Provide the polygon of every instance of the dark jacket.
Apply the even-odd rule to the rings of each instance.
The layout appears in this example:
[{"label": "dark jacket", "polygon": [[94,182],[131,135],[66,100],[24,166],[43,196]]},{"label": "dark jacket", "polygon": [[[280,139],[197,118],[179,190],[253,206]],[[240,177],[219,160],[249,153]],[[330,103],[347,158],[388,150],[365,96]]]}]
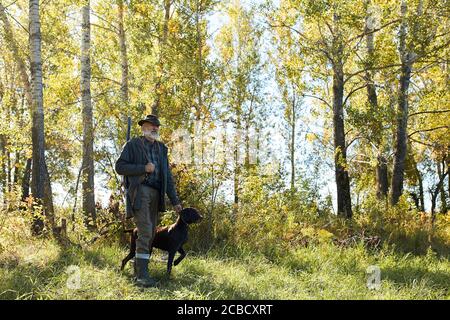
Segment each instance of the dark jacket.
[{"label": "dark jacket", "polygon": [[[124,146],[120,156],[116,162],[115,169],[118,174],[124,175],[126,194],[126,219],[133,217],[133,211],[141,209],[141,184],[145,177],[145,166],[148,162],[145,156],[142,141],[143,137],[133,138],[127,142]],[[176,205],[180,203],[176,191],[168,161],[167,153],[169,149],[161,142],[155,141],[159,148],[160,166],[162,182],[159,205],[159,211],[165,211],[165,194],[167,194],[172,204]]]}]

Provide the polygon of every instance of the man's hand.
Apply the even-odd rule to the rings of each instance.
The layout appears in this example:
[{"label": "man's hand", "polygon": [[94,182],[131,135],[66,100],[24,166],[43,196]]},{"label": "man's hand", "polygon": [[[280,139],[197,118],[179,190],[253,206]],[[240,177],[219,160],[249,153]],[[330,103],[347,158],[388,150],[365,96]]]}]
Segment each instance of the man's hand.
[{"label": "man's hand", "polygon": [[174,206],[174,210],[178,213],[180,213],[181,209],[182,211],[182,206],[183,205],[179,204]]},{"label": "man's hand", "polygon": [[152,163],[150,162],[146,164],[145,168],[145,172],[148,173],[152,173],[155,169],[155,165]]}]

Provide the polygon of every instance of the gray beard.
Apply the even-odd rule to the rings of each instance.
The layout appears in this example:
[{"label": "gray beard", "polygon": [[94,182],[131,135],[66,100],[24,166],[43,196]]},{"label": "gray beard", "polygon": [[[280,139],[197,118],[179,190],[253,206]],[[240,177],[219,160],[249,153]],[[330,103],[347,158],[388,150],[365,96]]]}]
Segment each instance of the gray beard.
[{"label": "gray beard", "polygon": [[154,140],[158,140],[160,136],[159,135],[157,132],[151,132],[147,133],[148,132],[144,133],[144,136],[148,138],[150,138]]}]

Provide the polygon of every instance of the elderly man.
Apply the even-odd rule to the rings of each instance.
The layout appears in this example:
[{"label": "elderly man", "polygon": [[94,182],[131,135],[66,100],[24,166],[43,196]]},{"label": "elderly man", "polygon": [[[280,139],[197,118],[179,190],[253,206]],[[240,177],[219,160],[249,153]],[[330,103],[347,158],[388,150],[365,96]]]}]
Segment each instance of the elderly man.
[{"label": "elderly man", "polygon": [[154,237],[159,211],[165,211],[164,195],[167,194],[176,212],[180,212],[182,207],[177,195],[168,161],[167,148],[162,142],[158,141],[160,122],[156,115],[149,115],[144,119],[139,121],[143,136],[132,139],[126,143],[115,166],[117,173],[125,176],[125,186],[127,190],[126,199],[126,219],[133,217],[137,229],[138,237],[136,245],[136,255],[135,259],[136,281],[139,286],[149,287],[157,284],[149,275],[148,266],[150,255],[149,249]]}]

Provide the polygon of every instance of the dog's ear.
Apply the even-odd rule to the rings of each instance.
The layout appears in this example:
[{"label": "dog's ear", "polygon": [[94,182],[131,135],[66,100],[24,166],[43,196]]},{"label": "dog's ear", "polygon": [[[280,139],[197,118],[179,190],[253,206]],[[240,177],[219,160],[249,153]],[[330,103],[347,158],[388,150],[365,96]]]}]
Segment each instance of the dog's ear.
[{"label": "dog's ear", "polygon": [[196,209],[190,207],[188,208],[184,208],[180,213],[182,220],[188,224],[190,224],[198,222],[203,218]]},{"label": "dog's ear", "polygon": [[190,223],[196,223],[202,220],[203,218],[198,211],[199,210],[197,210],[193,208],[192,207],[190,212],[191,216],[191,220],[192,222]]},{"label": "dog's ear", "polygon": [[182,221],[186,223],[190,223],[187,221],[189,221],[188,212],[190,211],[186,210],[189,208],[183,208],[179,213],[179,215]]}]

